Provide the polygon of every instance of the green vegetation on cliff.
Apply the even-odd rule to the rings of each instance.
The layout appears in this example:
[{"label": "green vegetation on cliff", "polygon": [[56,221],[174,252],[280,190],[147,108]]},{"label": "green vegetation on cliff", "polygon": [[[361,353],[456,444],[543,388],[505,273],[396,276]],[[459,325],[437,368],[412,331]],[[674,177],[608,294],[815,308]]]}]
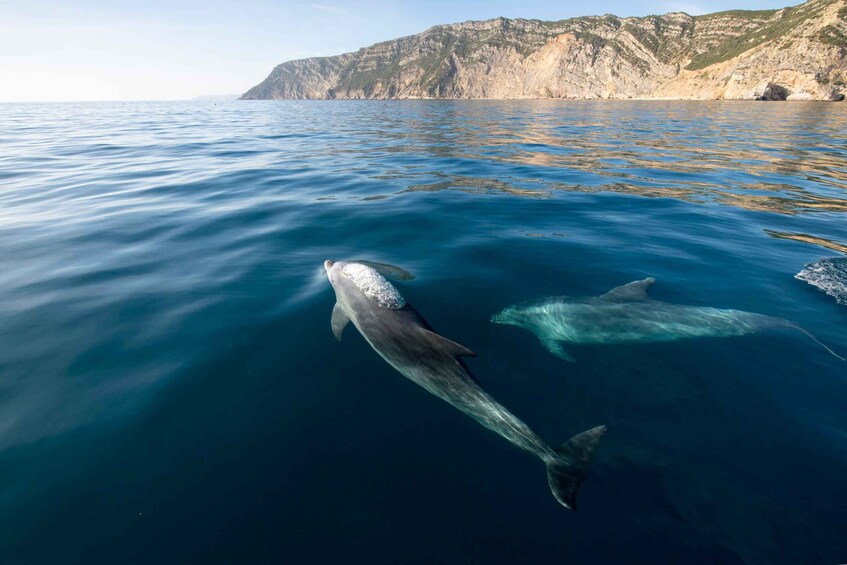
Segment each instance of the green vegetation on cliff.
[{"label": "green vegetation on cliff", "polygon": [[793,7],[777,10],[750,11],[736,10],[716,13],[697,17],[694,21],[718,17],[728,17],[753,21],[764,24],[738,36],[730,38],[707,52],[696,55],[686,68],[690,70],[696,70],[731,59],[753,48],[786,35],[803,22],[816,17],[824,9],[836,0],[819,0]]}]

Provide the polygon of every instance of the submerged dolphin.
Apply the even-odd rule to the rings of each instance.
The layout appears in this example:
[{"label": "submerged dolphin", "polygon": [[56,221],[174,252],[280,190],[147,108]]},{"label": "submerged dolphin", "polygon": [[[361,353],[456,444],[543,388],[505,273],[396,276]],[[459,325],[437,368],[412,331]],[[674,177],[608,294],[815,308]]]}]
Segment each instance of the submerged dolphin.
[{"label": "submerged dolphin", "polygon": [[805,330],[788,320],[738,310],[680,305],[652,300],[647,295],[647,288],[656,281],[652,277],[618,287],[599,297],[581,298],[555,297],[536,304],[510,306],[492,317],[491,322],[522,327],[536,334],[546,349],[566,361],[574,360],[563,347],[564,344],[594,344],[656,342],[666,342],[701,337],[724,337],[745,335],[772,328],[789,328],[801,331],[836,357],[843,359]]},{"label": "submerged dolphin", "polygon": [[335,291],[336,301],[332,314],[331,326],[335,337],[340,340],[345,327],[351,321],[375,351],[396,370],[431,393],[446,401],[517,446],[539,457],[546,465],[549,485],[556,499],[567,508],[575,509],[576,492],[585,475],[592,452],[605,431],[605,426],[594,427],[573,437],[559,449],[551,448],[525,424],[493,399],[480,387],[460,357],[475,355],[472,351],[435,333],[417,311],[405,301],[395,287],[371,266],[352,262],[334,262],[328,260],[324,264],[327,276]]}]

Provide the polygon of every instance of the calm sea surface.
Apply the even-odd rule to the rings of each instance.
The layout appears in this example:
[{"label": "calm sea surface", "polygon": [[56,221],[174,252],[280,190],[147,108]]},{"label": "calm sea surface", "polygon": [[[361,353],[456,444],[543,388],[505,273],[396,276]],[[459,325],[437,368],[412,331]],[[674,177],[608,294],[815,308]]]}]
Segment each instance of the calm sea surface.
[{"label": "calm sea surface", "polygon": [[[847,353],[847,308],[794,276],[808,262],[847,253],[847,105],[828,103],[628,102],[299,102],[0,104],[0,563],[61,563],[648,563],[845,563],[847,554],[847,366],[797,331],[661,344],[581,346],[572,365],[550,355],[528,331],[489,323],[491,315],[514,303],[558,295],[595,296],[635,279],[654,276],[653,297],[673,303],[741,309],[791,319],[841,354]],[[329,331],[334,295],[320,267],[325,259],[364,259],[396,265],[412,274],[395,284],[438,331],[480,354],[467,362],[487,390],[553,445],[599,423],[609,426],[580,494],[580,511],[568,512],[552,499],[541,463],[403,378],[377,356],[352,326],[339,344]]]}]

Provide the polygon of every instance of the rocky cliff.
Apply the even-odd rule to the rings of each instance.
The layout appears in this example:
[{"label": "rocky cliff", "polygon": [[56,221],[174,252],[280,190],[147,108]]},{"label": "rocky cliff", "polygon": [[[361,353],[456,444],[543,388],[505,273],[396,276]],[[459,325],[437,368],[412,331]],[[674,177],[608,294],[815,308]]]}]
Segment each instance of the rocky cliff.
[{"label": "rocky cliff", "polygon": [[766,11],[730,11],[698,16],[677,13],[637,18],[621,18],[610,15],[577,18],[553,22],[504,18],[436,26],[422,33],[376,44],[353,53],[291,61],[278,65],[265,80],[245,93],[241,99],[296,99],[529,98],[604,99],[648,98],[713,99],[843,99],[847,88],[847,0],[811,0],[798,6]]}]

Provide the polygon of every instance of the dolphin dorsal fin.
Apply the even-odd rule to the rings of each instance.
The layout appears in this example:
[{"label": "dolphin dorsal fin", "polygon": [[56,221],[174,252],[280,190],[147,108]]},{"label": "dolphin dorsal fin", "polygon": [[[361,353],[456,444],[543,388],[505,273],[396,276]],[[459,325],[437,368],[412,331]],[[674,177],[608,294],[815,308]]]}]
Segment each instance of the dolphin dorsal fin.
[{"label": "dolphin dorsal fin", "polygon": [[416,278],[412,273],[400,267],[394,265],[365,260],[352,260],[348,262],[362,264],[372,268],[385,277],[393,280],[406,281],[412,280]]},{"label": "dolphin dorsal fin", "polygon": [[457,357],[461,357],[465,356],[470,357],[477,357],[476,353],[461,345],[424,328],[420,328],[426,338],[439,348],[444,350]]},{"label": "dolphin dorsal fin", "polygon": [[655,282],[655,278],[649,277],[642,280],[634,281],[624,285],[615,288],[601,296],[600,299],[615,302],[632,302],[649,300],[647,293],[647,289]]}]

